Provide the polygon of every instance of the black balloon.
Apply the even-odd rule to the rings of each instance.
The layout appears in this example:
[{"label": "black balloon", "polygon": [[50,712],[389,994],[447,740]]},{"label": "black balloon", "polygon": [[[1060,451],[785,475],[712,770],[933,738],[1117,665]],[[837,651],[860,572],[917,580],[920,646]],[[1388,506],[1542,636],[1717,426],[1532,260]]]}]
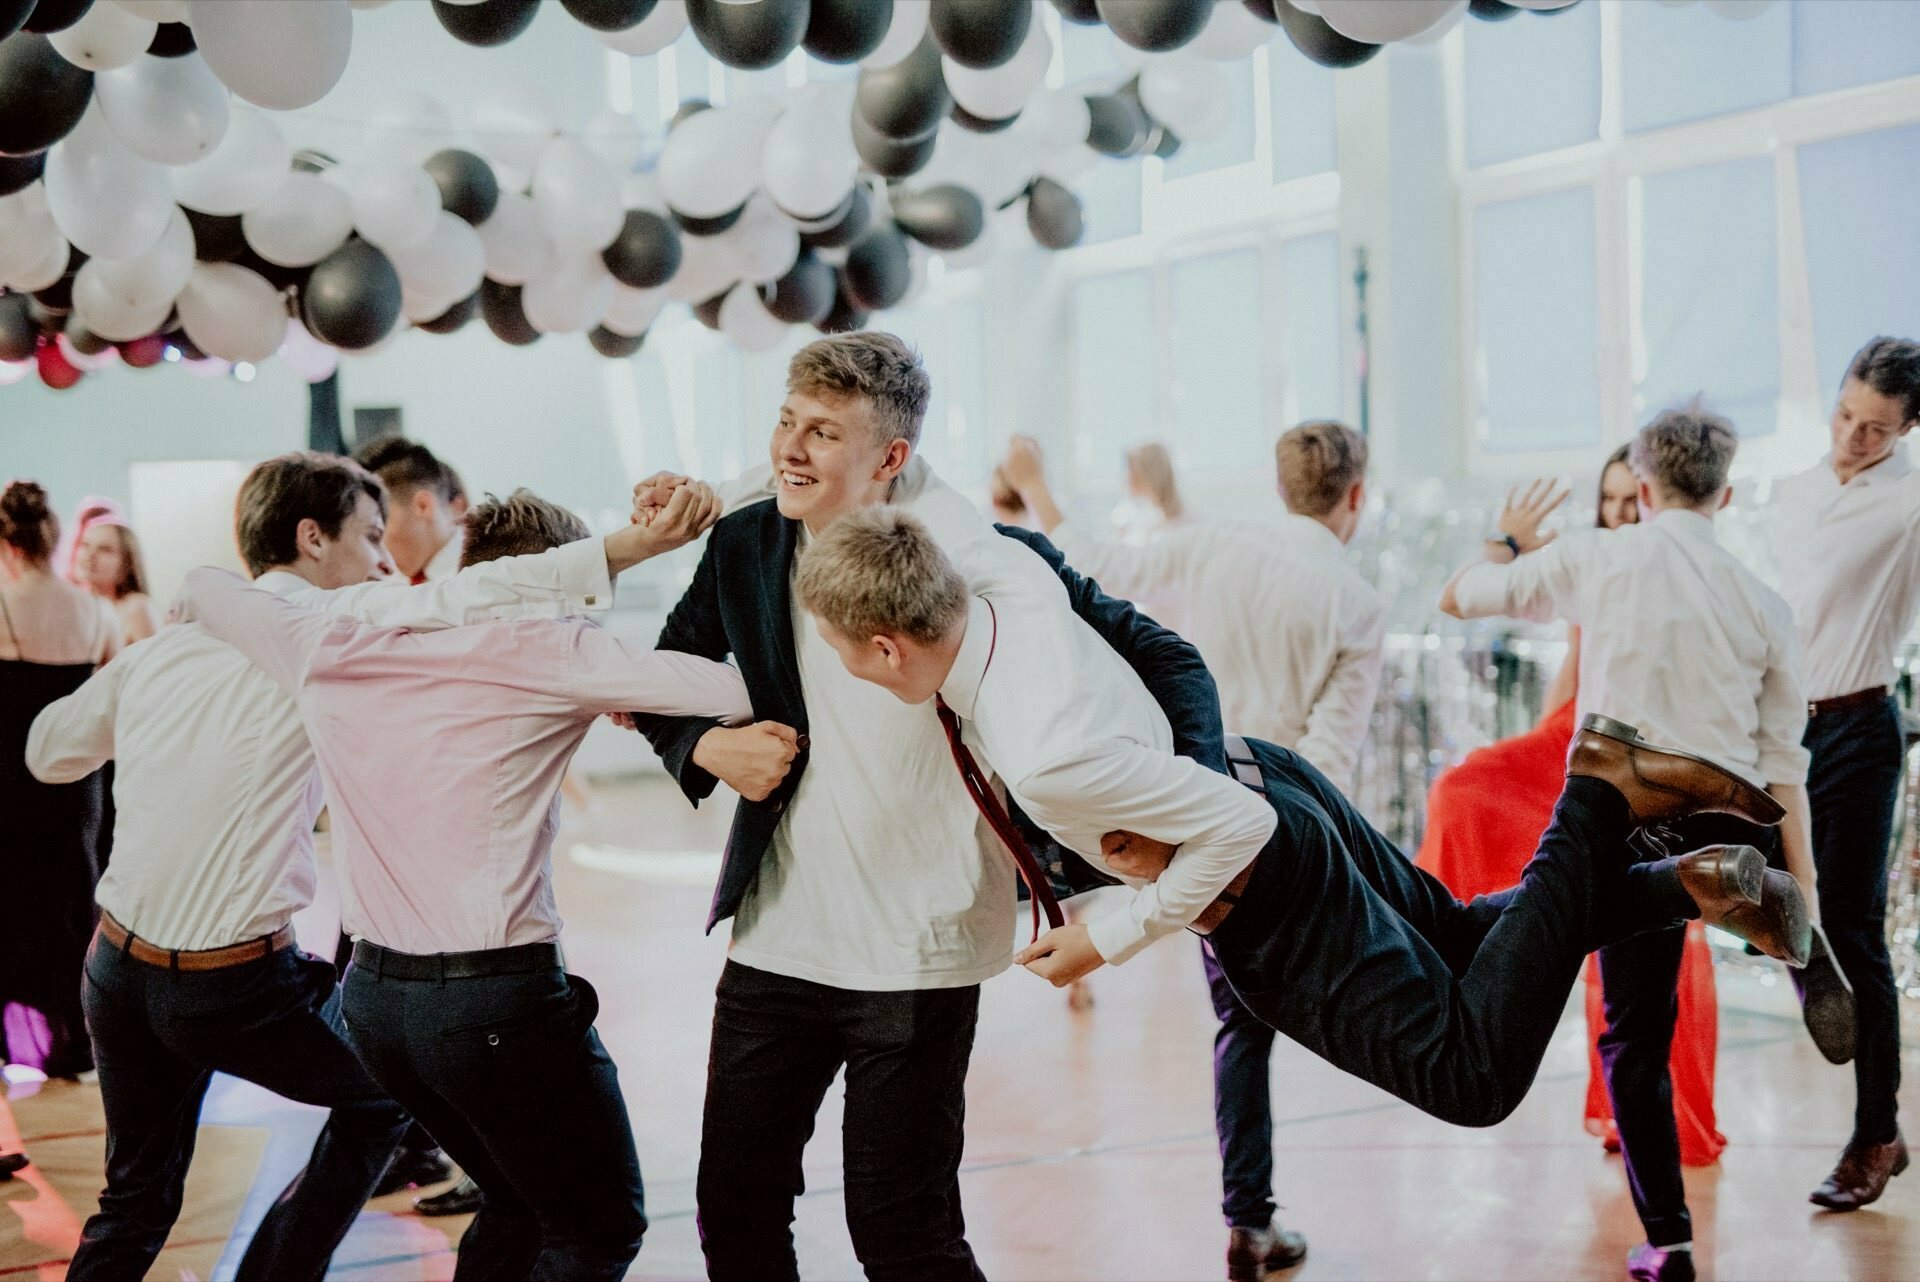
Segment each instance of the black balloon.
[{"label": "black balloon", "polygon": [[147,52],[158,57],[179,57],[197,50],[197,45],[189,26],[184,23],[161,23],[157,28]]},{"label": "black balloon", "polygon": [[1312,61],[1329,68],[1349,68],[1362,64],[1379,52],[1381,45],[1353,40],[1337,32],[1320,17],[1295,9],[1285,0],[1276,0],[1276,11],[1280,26],[1297,49]]},{"label": "black balloon", "polygon": [[1258,18],[1270,24],[1277,24],[1279,20],[1277,13],[1278,9],[1286,5],[1289,0],[1243,0],[1243,5]]},{"label": "black balloon", "polygon": [[905,178],[917,172],[931,160],[938,134],[931,130],[918,140],[903,141],[892,138],[872,126],[856,109],[852,121],[852,134],[857,153],[866,167],[873,172],[887,178]]},{"label": "black balloon", "polygon": [[1096,25],[1102,21],[1094,0],[1051,0],[1054,6],[1066,21],[1084,25]]},{"label": "black balloon", "polygon": [[836,274],[836,290],[833,306],[826,316],[814,323],[816,329],[823,333],[831,334],[855,331],[865,328],[871,314],[848,295],[844,279]]},{"label": "black balloon", "polygon": [[562,0],[563,6],[576,20],[593,29],[608,32],[626,31],[644,21],[656,6],[657,0]]},{"label": "black balloon", "polygon": [[802,245],[808,248],[837,248],[849,245],[866,230],[871,220],[871,199],[865,187],[857,185],[850,194],[838,218],[819,231],[803,231],[801,235]]},{"label": "black balloon", "polygon": [[44,152],[22,157],[0,156],[0,196],[10,195],[22,190],[40,178],[44,168],[45,156]]},{"label": "black balloon", "polygon": [[1027,213],[1028,226],[1036,241],[1049,249],[1058,250],[1069,248],[1080,240],[1084,229],[1082,205],[1075,194],[1054,180],[1042,177],[1036,179],[1029,190]]},{"label": "black balloon", "polygon": [[23,25],[24,30],[40,34],[50,34],[66,30],[76,24],[92,6],[94,0],[39,0]]},{"label": "black balloon", "polygon": [[1501,0],[1470,0],[1469,9],[1471,16],[1482,20],[1495,22],[1507,20],[1517,15],[1522,9],[1518,6],[1508,4]]},{"label": "black balloon", "polygon": [[984,231],[985,209],[979,196],[967,188],[954,184],[941,184],[911,193],[896,193],[891,202],[894,220],[901,230],[931,248],[943,251],[960,250],[974,243]]},{"label": "black balloon", "polygon": [[36,0],[0,0],[0,41],[17,32],[35,9]]},{"label": "black balloon", "polygon": [[1026,37],[1032,20],[1032,0],[932,0],[929,15],[930,30],[944,52],[962,65],[976,69],[988,69],[1000,66],[1011,60]]},{"label": "black balloon", "polygon": [[522,304],[520,287],[504,285],[489,279],[484,279],[479,292],[480,313],[488,327],[501,341],[517,346],[527,346],[537,341],[543,336],[526,318]]},{"label": "black balloon", "polygon": [[442,208],[472,225],[478,225],[489,219],[498,205],[499,185],[491,167],[477,154],[458,148],[448,148],[437,152],[425,161],[423,167],[438,189]]},{"label": "black balloon", "polygon": [[21,31],[0,42],[0,156],[27,156],[44,150],[67,135],[77,125],[91,97],[93,73],[66,61],[44,36]]},{"label": "black balloon", "polygon": [[651,288],[666,284],[678,269],[682,258],[682,248],[678,231],[670,220],[648,210],[628,210],[620,233],[601,255],[610,273],[621,283],[637,288]]},{"label": "black balloon", "polygon": [[88,329],[76,319],[69,318],[64,331],[68,344],[79,354],[85,356],[100,355],[113,346],[112,342],[101,337]]},{"label": "black balloon", "polygon": [[595,326],[588,334],[589,342],[599,354],[611,359],[625,359],[637,353],[644,343],[644,334],[637,336],[621,335],[603,326]]},{"label": "black balloon", "polygon": [[51,311],[63,314],[70,311],[73,305],[72,290],[76,274],[88,259],[88,255],[76,247],[69,245],[67,262],[60,278],[47,287],[34,291],[32,297],[37,304]]},{"label": "black balloon", "polygon": [[16,294],[0,294],[0,360],[15,362],[31,359],[34,355],[40,328],[29,312],[29,301],[25,296]]},{"label": "black balloon", "polygon": [[706,237],[719,235],[733,227],[743,215],[746,206],[744,202],[741,206],[727,213],[709,218],[700,218],[671,211],[674,222],[679,229],[690,235]]},{"label": "black balloon", "polygon": [[432,319],[418,324],[415,328],[438,335],[451,334],[468,324],[480,310],[480,292],[476,291],[464,299],[452,305],[447,311]]},{"label": "black balloon", "polygon": [[694,316],[704,325],[710,329],[717,331],[721,330],[720,319],[720,311],[726,297],[732,287],[692,305],[691,309]]},{"label": "black balloon", "polygon": [[956,102],[950,111],[949,118],[956,124],[972,132],[981,133],[997,133],[1011,126],[1018,118],[1019,113],[1005,118],[990,119],[977,116],[963,108]]},{"label": "black balloon", "polygon": [[690,98],[682,101],[668,123],[668,132],[690,117],[711,108],[711,103],[701,98]]},{"label": "black balloon", "polygon": [[848,294],[855,303],[870,310],[882,310],[898,303],[905,295],[911,284],[911,260],[906,239],[894,224],[885,221],[871,228],[851,246],[842,272]]},{"label": "black balloon", "polygon": [[896,140],[918,140],[934,132],[953,104],[944,79],[939,48],[930,38],[924,38],[911,54],[893,67],[860,70],[855,99],[855,116],[883,135]]},{"label": "black balloon", "polygon": [[208,262],[233,262],[249,252],[242,228],[242,219],[238,216],[222,216],[207,214],[191,209],[182,209],[193,232],[196,259]]},{"label": "black balloon", "polygon": [[322,341],[345,350],[362,349],[376,344],[390,334],[401,316],[402,289],[398,273],[383,251],[355,237],[313,266],[303,291],[303,318],[311,333]]},{"label": "black balloon", "polygon": [[1149,141],[1152,123],[1136,97],[1129,94],[1092,95],[1086,99],[1092,117],[1087,144],[1104,155],[1116,157],[1131,156],[1141,151]]},{"label": "black balloon", "polygon": [[833,309],[837,287],[836,273],[832,267],[810,251],[803,250],[790,271],[772,284],[770,297],[762,296],[768,311],[778,319],[791,323],[817,323]]},{"label": "black balloon", "polygon": [[455,4],[442,0],[433,0],[433,9],[443,28],[456,38],[471,45],[489,47],[505,44],[520,35],[532,21],[539,8],[540,0],[483,0],[475,4]]},{"label": "black balloon", "polygon": [[1181,48],[1198,36],[1211,16],[1215,0],[1098,0],[1098,10],[1116,36],[1135,48],[1152,52],[1165,52]]},{"label": "black balloon", "polygon": [[813,0],[806,32],[802,44],[811,56],[824,62],[842,64],[854,62],[872,52],[884,38],[893,18],[895,0]]},{"label": "black balloon", "polygon": [[1162,159],[1169,159],[1178,153],[1182,144],[1181,139],[1163,125],[1156,125],[1155,142],[1151,149],[1152,154]]},{"label": "black balloon", "polygon": [[745,70],[762,70],[782,62],[800,43],[809,28],[809,5],[805,0],[686,0],[687,17],[701,45],[715,58],[729,66]]}]

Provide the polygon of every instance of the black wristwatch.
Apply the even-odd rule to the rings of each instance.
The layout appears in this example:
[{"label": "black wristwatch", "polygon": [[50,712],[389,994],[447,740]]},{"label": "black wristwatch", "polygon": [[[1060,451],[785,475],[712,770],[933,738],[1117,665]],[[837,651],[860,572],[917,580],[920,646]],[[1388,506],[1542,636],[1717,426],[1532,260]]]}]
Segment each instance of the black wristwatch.
[{"label": "black wristwatch", "polygon": [[1491,544],[1503,544],[1508,547],[1516,559],[1522,555],[1522,550],[1516,539],[1512,535],[1502,533],[1487,537],[1486,541]]}]

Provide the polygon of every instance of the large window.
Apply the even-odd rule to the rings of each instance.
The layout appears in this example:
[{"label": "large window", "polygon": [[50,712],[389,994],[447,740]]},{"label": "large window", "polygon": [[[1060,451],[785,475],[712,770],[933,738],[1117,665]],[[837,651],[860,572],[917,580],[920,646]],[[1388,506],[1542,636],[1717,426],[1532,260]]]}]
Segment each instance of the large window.
[{"label": "large window", "polygon": [[1074,458],[1082,484],[1109,484],[1121,471],[1119,452],[1127,443],[1158,434],[1158,379],[1152,274],[1143,269],[1089,278],[1080,282],[1074,292],[1073,378]]},{"label": "large window", "polygon": [[1523,12],[1501,22],[1467,21],[1466,34],[1467,163],[1481,166],[1533,155],[1594,140],[1599,136],[1601,67],[1600,5],[1584,2],[1564,11],[1542,14]]},{"label": "large window", "polygon": [[1169,323],[1171,420],[1179,459],[1185,465],[1205,470],[1241,467],[1258,454],[1259,443],[1269,434],[1262,401],[1258,353],[1262,319],[1259,295],[1260,254],[1248,249],[1182,260],[1171,266]]},{"label": "large window", "polygon": [[1920,74],[1920,5],[1906,0],[1804,0],[1792,6],[1793,86],[1795,94],[1816,94]]},{"label": "large window", "polygon": [[1281,39],[1268,45],[1270,125],[1273,177],[1276,183],[1333,171],[1337,164],[1334,70],[1311,62]]},{"label": "large window", "polygon": [[932,394],[922,428],[920,450],[942,476],[955,485],[971,488],[981,486],[987,479],[996,442],[990,441],[986,419],[987,373],[984,360],[982,311],[977,300],[968,298],[885,313],[884,327],[914,345],[920,352],[931,379]]},{"label": "large window", "polygon": [[1748,20],[1730,20],[1702,4],[1677,9],[1661,4],[1633,3],[1621,5],[1624,126],[1631,133],[1765,105],[1788,97],[1791,86],[1791,5],[1775,5]]},{"label": "large window", "polygon": [[1344,390],[1346,386],[1341,357],[1341,268],[1338,234],[1330,232],[1287,240],[1281,247],[1283,389],[1279,426],[1289,426],[1309,418],[1347,418]]},{"label": "large window", "polygon": [[1184,142],[1179,151],[1165,163],[1163,175],[1166,180],[1173,180],[1246,162],[1253,158],[1255,127],[1254,116],[1253,59],[1249,57],[1220,65],[1227,77],[1231,105],[1230,124],[1219,137],[1203,142]]},{"label": "large window", "polygon": [[1142,172],[1139,160],[1102,158],[1094,163],[1090,170],[1073,185],[1083,204],[1084,232],[1081,244],[1090,245],[1137,235],[1142,231]]}]

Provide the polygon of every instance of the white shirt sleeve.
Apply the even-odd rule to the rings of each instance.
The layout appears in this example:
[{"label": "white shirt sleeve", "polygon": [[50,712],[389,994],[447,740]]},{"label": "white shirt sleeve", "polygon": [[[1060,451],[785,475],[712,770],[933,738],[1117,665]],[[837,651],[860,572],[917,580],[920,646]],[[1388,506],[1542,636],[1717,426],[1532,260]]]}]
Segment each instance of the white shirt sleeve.
[{"label": "white shirt sleeve", "polygon": [[1307,731],[1294,748],[1340,788],[1350,785],[1370,722],[1381,678],[1386,617],[1384,602],[1370,591],[1360,601],[1339,604],[1343,614],[1339,649],[1332,669],[1308,712]]},{"label": "white shirt sleeve", "polygon": [[25,751],[26,765],[35,778],[46,784],[70,783],[85,778],[114,756],[114,728],[120,690],[136,660],[124,657],[97,670],[78,690],[44,707],[31,724]]},{"label": "white shirt sleeve", "polygon": [[1278,824],[1271,805],[1242,785],[1190,761],[1131,742],[1109,741],[1037,770],[1009,788],[1033,820],[1045,828],[1066,825],[1130,831],[1180,847],[1160,879],[1140,888],[1127,904],[1088,923],[1091,941],[1107,963],[1119,965],[1155,940],[1188,927],[1258,855]]},{"label": "white shirt sleeve", "polygon": [[1096,581],[1104,592],[1129,599],[1160,594],[1183,588],[1204,530],[1197,527],[1171,531],[1139,547],[1097,538],[1077,527],[1073,521],[1062,521],[1048,536],[1066,557],[1072,569]]},{"label": "white shirt sleeve", "polygon": [[1463,618],[1502,616],[1545,622],[1559,617],[1578,624],[1576,601],[1580,550],[1586,540],[1569,535],[1502,566],[1487,562],[1470,567],[1454,582],[1455,601]]},{"label": "white shirt sleeve", "polygon": [[285,594],[285,598],[300,606],[375,624],[427,631],[486,621],[560,617],[609,609],[613,600],[612,581],[607,569],[603,539],[596,536],[530,555],[504,557],[470,566],[445,579],[412,585],[396,581],[371,582],[328,591],[310,587]]},{"label": "white shirt sleeve", "polygon": [[298,606],[227,572],[203,566],[187,574],[179,596],[205,631],[241,652],[288,693],[297,695],[319,648],[330,632],[349,631],[365,625]]},{"label": "white shirt sleeve", "polygon": [[579,626],[571,655],[572,696],[582,709],[596,713],[630,711],[677,717],[719,718],[731,726],[751,721],[753,713],[743,676],[731,665],[688,654],[659,650],[630,650],[617,639],[595,626]]},{"label": "white shirt sleeve", "polygon": [[1810,752],[1802,745],[1808,719],[1808,706],[1800,675],[1801,667],[1798,642],[1790,610],[1781,602],[1778,608],[1765,611],[1770,640],[1767,671],[1763,674],[1758,704],[1757,769],[1766,784],[1804,784],[1810,769]]}]

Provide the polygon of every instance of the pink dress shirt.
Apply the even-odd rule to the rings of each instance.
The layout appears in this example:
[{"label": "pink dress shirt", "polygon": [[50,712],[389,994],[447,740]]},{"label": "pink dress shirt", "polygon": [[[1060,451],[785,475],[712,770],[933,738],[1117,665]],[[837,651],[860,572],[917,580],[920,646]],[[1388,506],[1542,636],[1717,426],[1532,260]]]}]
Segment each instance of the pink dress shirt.
[{"label": "pink dress shirt", "polygon": [[329,799],[345,930],[398,952],[424,954],[490,949],[555,940],[561,926],[550,885],[560,779],[595,716],[633,710],[743,722],[752,718],[744,681],[733,667],[692,656],[654,651],[636,653],[583,619],[524,619],[426,633],[373,625],[301,608],[222,571],[202,568],[190,574],[181,592],[206,630],[239,650],[294,698],[317,759]]}]

